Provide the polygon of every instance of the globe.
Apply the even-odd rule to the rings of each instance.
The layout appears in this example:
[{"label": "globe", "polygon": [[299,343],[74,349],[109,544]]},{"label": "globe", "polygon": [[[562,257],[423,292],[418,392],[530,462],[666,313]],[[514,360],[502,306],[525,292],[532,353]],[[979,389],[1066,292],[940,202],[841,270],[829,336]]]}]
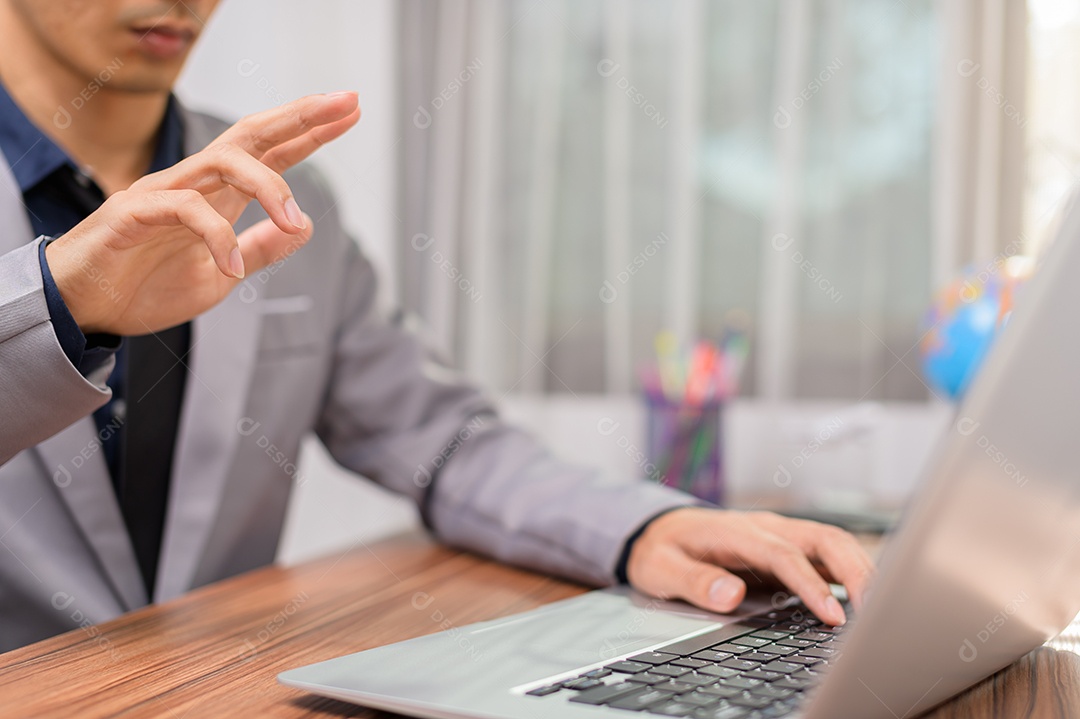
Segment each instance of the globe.
[{"label": "globe", "polygon": [[1008,321],[1016,294],[1032,273],[1033,263],[1030,258],[1015,255],[980,270],[968,269],[938,294],[924,317],[920,344],[923,372],[927,381],[935,391],[953,399],[961,398],[973,379],[996,338]]}]

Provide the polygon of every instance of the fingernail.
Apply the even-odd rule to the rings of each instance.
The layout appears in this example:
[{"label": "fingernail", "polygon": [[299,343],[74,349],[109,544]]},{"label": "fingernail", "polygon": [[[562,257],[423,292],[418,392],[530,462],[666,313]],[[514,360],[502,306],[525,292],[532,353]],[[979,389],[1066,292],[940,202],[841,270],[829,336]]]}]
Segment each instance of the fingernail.
[{"label": "fingernail", "polygon": [[842,626],[846,621],[845,613],[839,601],[833,596],[829,596],[825,601],[825,608],[827,612],[833,620],[833,626]]},{"label": "fingernail", "polygon": [[238,279],[243,279],[245,276],[245,270],[243,258],[238,248],[234,248],[230,254],[229,263],[230,269],[233,275]]},{"label": "fingernail", "polygon": [[329,98],[338,98],[357,94],[353,91],[339,91],[337,92],[331,93],[326,96]]},{"label": "fingernail", "polygon": [[714,606],[729,609],[735,607],[735,600],[741,590],[740,582],[732,578],[721,578],[714,581],[710,587],[709,592],[709,600]]},{"label": "fingernail", "polygon": [[293,225],[299,229],[305,229],[306,225],[304,216],[294,198],[290,198],[285,202],[284,209],[287,218]]}]

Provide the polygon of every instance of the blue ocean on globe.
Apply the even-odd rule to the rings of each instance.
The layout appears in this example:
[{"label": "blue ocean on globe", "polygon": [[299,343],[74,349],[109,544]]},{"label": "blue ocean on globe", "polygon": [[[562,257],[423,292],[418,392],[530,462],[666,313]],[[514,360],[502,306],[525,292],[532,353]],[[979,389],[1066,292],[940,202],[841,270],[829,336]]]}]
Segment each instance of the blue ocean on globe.
[{"label": "blue ocean on globe", "polygon": [[995,339],[1006,324],[1013,305],[1014,295],[1031,274],[1032,263],[1026,258],[1015,255],[979,272],[968,270],[939,294],[925,316],[922,330],[924,334],[921,343],[922,371],[932,389],[952,399],[961,398],[980,368]]}]

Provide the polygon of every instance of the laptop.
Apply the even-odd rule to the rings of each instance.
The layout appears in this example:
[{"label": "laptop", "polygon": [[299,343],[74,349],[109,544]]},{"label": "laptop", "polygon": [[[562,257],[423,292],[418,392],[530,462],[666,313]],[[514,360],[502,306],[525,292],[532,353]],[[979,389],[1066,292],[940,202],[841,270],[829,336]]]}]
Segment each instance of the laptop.
[{"label": "laptop", "polygon": [[515,616],[453,629],[284,672],[278,680],[311,693],[411,716],[432,718],[615,719],[644,715],[729,719],[788,716],[809,719],[914,717],[998,671],[1060,632],[1080,611],[1080,396],[1080,329],[1068,323],[1080,309],[1080,209],[1071,207],[1037,275],[1024,289],[1009,321],[928,464],[921,483],[883,555],[873,589],[860,613],[839,630],[820,624],[799,605],[781,602],[746,603],[735,616],[717,616],[682,603],[653,600],[623,587],[594,591]]}]

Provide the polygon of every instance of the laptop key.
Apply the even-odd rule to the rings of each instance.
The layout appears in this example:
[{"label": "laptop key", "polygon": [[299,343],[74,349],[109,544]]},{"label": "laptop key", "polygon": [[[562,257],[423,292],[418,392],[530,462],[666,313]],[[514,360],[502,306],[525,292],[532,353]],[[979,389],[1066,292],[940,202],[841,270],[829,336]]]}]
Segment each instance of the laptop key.
[{"label": "laptop key", "polygon": [[661,682],[669,681],[668,677],[663,676],[649,672],[635,674],[626,676],[624,680],[639,684],[654,685]]},{"label": "laptop key", "polygon": [[612,684],[598,686],[580,693],[570,698],[571,702],[595,705],[606,704],[614,700],[631,693],[641,691],[641,685],[628,682],[621,682]]},{"label": "laptop key", "polygon": [[708,707],[716,705],[721,701],[721,697],[704,693],[694,692],[679,695],[677,700],[683,703],[692,705],[698,707]]},{"label": "laptop key", "polygon": [[697,693],[710,695],[725,699],[740,695],[744,690],[737,687],[727,687],[720,685],[713,685],[715,686],[701,687],[694,691]]},{"label": "laptop key", "polygon": [[718,678],[728,678],[738,675],[739,671],[735,669],[721,666],[707,666],[697,670],[698,674],[706,675]]},{"label": "laptop key", "polygon": [[711,708],[697,709],[692,716],[696,719],[741,719],[750,716],[750,710],[743,707],[730,705]]},{"label": "laptop key", "polygon": [[824,659],[832,659],[838,655],[838,651],[834,649],[817,646],[819,647],[808,648],[799,652],[799,656],[814,657]]},{"label": "laptop key", "polygon": [[795,693],[793,690],[781,687],[776,687],[770,684],[769,684],[749,690],[752,695],[764,697],[776,700],[784,699],[794,695]]},{"label": "laptop key", "polygon": [[765,682],[755,679],[750,679],[743,677],[734,677],[732,678],[723,680],[720,682],[720,686],[731,688],[743,689],[748,690],[760,686]]},{"label": "laptop key", "polygon": [[814,681],[821,680],[819,679],[825,675],[822,672],[809,669],[805,667],[802,670],[790,676],[802,679],[806,679]]},{"label": "laptop key", "polygon": [[679,677],[691,671],[690,669],[683,667],[668,665],[654,666],[650,670],[651,673],[675,678]]},{"label": "laptop key", "polygon": [[732,653],[712,650],[706,650],[693,655],[691,658],[714,663],[719,662],[734,656]]},{"label": "laptop key", "polygon": [[807,648],[815,644],[812,642],[804,639],[800,639],[788,638],[790,639],[778,640],[776,643],[777,645],[798,648]]},{"label": "laptop key", "polygon": [[748,646],[731,643],[724,644],[713,647],[713,651],[730,653],[736,655],[752,651],[752,649]]},{"label": "laptop key", "polygon": [[680,658],[678,654],[672,654],[656,652],[647,652],[633,656],[628,657],[627,661],[631,661],[653,665],[658,665],[667,663]]},{"label": "laptop key", "polygon": [[736,637],[731,640],[732,645],[741,645],[744,647],[764,647],[771,644],[773,640],[771,639],[766,639],[752,635],[747,635],[744,637]]},{"label": "laptop key", "polygon": [[760,652],[756,650],[739,656],[738,659],[744,661],[751,661],[760,663],[764,663],[772,661],[776,658],[774,655]]},{"label": "laptop key", "polygon": [[773,671],[767,671],[760,668],[741,673],[741,676],[752,679],[758,679],[765,682],[771,682],[779,679],[786,675]]},{"label": "laptop key", "polygon": [[785,638],[789,636],[787,633],[768,629],[755,632],[750,636],[757,638],[761,638],[771,640],[776,640]]},{"label": "laptop key", "polygon": [[782,660],[777,660],[762,666],[766,670],[790,675],[800,671],[805,668],[803,665]]},{"label": "laptop key", "polygon": [[675,666],[687,667],[693,669],[703,667],[708,665],[708,662],[699,659],[689,658],[678,658],[670,662],[670,663]]},{"label": "laptop key", "polygon": [[652,665],[644,663],[625,660],[606,665],[606,668],[612,671],[621,673],[634,674],[646,671],[652,669]]},{"label": "laptop key", "polygon": [[833,639],[833,634],[814,630],[808,630],[795,635],[795,639],[802,639],[815,642]]},{"label": "laptop key", "polygon": [[670,679],[664,682],[653,685],[653,689],[662,691],[666,691],[678,694],[684,693],[694,689],[695,685],[687,682],[683,682],[675,679]]},{"label": "laptop key", "polygon": [[801,691],[807,687],[812,686],[813,682],[806,679],[802,679],[789,675],[778,680],[772,683],[772,686],[780,688],[791,689],[795,691]]},{"label": "laptop key", "polygon": [[602,669],[597,669],[584,673],[579,676],[590,678],[602,678],[611,675],[612,672],[610,670],[601,668]]},{"label": "laptop key", "polygon": [[791,635],[807,630],[807,626],[797,622],[791,622],[789,621],[776,624],[770,627],[770,630],[782,632]]},{"label": "laptop key", "polygon": [[819,663],[822,661],[820,658],[814,657],[801,656],[801,654],[796,654],[784,658],[784,661],[788,662],[801,664],[805,666],[811,666]]},{"label": "laptop key", "polygon": [[734,697],[728,700],[735,705],[756,709],[768,707],[774,701],[766,697],[759,697],[751,695],[741,695],[743,696]]},{"label": "laptop key", "polygon": [[700,673],[690,673],[679,677],[677,681],[693,685],[694,686],[704,686],[717,682],[717,677]]},{"label": "laptop key", "polygon": [[777,656],[785,656],[796,653],[800,649],[796,647],[786,646],[776,644],[771,644],[757,649],[757,652],[771,654]]},{"label": "laptop key", "polygon": [[844,626],[832,626],[821,624],[814,627],[814,630],[823,633],[831,634],[835,636],[841,634],[844,630]]},{"label": "laptop key", "polygon": [[589,689],[600,686],[604,684],[601,680],[584,677],[579,677],[577,678],[563,682],[562,685],[565,689],[579,690],[579,691]]},{"label": "laptop key", "polygon": [[657,714],[667,716],[684,717],[689,715],[698,707],[680,702],[677,700],[673,699],[665,702],[647,707],[647,711]]},{"label": "laptop key", "polygon": [[720,666],[741,671],[745,671],[753,669],[758,666],[758,662],[746,661],[741,659],[733,658],[724,661],[720,663]]},{"label": "laptop key", "polygon": [[649,688],[643,688],[637,692],[625,695],[607,704],[612,708],[635,711],[640,711],[650,706],[667,700],[674,696],[672,693]]},{"label": "laptop key", "polygon": [[731,639],[732,644],[754,647],[758,647],[770,644],[773,640],[754,636],[751,635]]},{"label": "laptop key", "polygon": [[560,691],[563,687],[559,684],[552,685],[549,685],[537,688],[527,692],[526,695],[540,697],[549,695]]}]

